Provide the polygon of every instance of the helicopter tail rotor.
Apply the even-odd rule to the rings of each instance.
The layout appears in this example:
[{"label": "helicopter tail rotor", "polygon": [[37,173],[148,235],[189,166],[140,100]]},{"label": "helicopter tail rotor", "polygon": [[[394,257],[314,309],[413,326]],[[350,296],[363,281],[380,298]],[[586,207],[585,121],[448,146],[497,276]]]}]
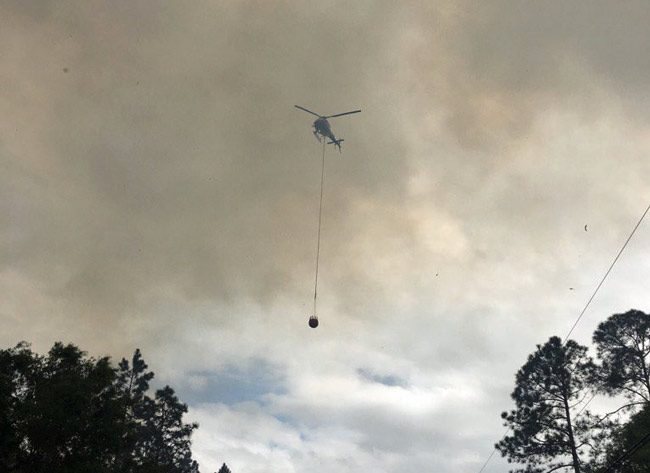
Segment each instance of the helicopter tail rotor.
[{"label": "helicopter tail rotor", "polygon": [[341,151],[341,147],[340,143],[344,141],[344,139],[339,139],[337,140],[333,140],[328,142],[327,144],[333,144],[337,146],[339,150],[340,153]]}]

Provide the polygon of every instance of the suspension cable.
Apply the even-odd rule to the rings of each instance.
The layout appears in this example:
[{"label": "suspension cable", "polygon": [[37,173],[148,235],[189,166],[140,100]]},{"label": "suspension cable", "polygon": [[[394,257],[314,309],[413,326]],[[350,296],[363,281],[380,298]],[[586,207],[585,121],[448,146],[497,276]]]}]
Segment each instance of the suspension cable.
[{"label": "suspension cable", "polygon": [[318,224],[317,241],[317,247],[315,269],[314,297],[313,310],[313,315],[316,316],[317,302],[318,275],[319,271],[320,240],[321,236],[322,211],[323,195],[324,180],[325,158],[325,153],[326,141],[327,140],[323,139],[322,156],[322,163],[321,176],[320,191],[319,214]]}]

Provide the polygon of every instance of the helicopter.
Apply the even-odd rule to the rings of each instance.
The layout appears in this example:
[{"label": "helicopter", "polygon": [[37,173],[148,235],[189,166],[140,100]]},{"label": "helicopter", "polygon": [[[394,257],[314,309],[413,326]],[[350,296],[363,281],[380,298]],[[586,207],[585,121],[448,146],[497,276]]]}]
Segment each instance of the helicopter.
[{"label": "helicopter", "polygon": [[322,143],[322,139],[329,139],[328,144],[333,144],[337,146],[341,153],[341,142],[345,141],[342,139],[337,139],[332,131],[329,123],[327,119],[361,112],[361,110],[356,110],[327,116],[323,116],[296,104],[295,107],[318,117],[313,124],[314,131],[313,132],[314,136]]}]

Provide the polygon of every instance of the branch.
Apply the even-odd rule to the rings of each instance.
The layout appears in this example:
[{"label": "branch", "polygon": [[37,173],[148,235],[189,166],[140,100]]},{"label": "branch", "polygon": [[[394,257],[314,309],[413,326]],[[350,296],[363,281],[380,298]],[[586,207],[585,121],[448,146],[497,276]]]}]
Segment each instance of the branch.
[{"label": "branch", "polygon": [[550,473],[561,468],[572,467],[574,467],[573,466],[572,462],[571,464],[567,464],[559,465],[550,469],[551,470],[548,470],[544,473]]},{"label": "branch", "polygon": [[638,396],[643,399],[645,399],[645,396],[637,391],[627,386],[622,386],[622,389],[630,392]]},{"label": "branch", "polygon": [[627,404],[607,414],[603,417],[598,420],[598,423],[600,423],[606,419],[610,416],[622,410],[632,406],[646,404],[645,400],[640,402],[635,402]]},{"label": "branch", "polygon": [[576,450],[586,445],[590,447],[592,450],[596,450],[596,447],[589,442],[585,440],[574,448],[576,448]]}]

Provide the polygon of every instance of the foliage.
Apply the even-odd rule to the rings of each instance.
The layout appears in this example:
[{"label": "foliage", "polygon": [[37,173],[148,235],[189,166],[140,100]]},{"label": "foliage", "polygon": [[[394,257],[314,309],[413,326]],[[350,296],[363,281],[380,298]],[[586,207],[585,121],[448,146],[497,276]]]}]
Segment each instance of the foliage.
[{"label": "foliage", "polygon": [[190,437],[197,424],[183,424],[182,417],[188,407],[181,403],[168,386],[156,392],[153,399],[148,396],[149,381],[153,378],[137,349],[130,365],[125,359],[115,369],[108,358],[90,358],[76,346],[56,343],[45,357],[33,353],[27,344],[23,343],[11,349],[0,350],[0,471],[22,473],[122,472],[127,473],[198,473],[198,468],[190,453]]},{"label": "foliage", "polygon": [[598,356],[602,361],[600,372],[600,388],[610,395],[624,393],[630,400],[645,403],[650,402],[650,368],[647,363],[650,352],[650,315],[637,310],[631,310],[625,313],[613,315],[599,325],[593,336],[593,340],[596,346]]},{"label": "foliage", "polygon": [[[650,441],[642,442],[644,438],[650,433],[650,405],[647,404],[642,410],[631,417],[628,423],[623,426],[616,429],[613,433],[613,440],[607,451],[606,460],[603,467],[596,471],[612,473],[650,473]],[[640,447],[628,456],[627,453],[634,449],[635,446]]]},{"label": "foliage", "polygon": [[227,466],[224,462],[222,466],[219,470],[218,473],[231,473],[231,472],[228,466]]},{"label": "foliage", "polygon": [[198,465],[191,459],[190,444],[190,437],[193,430],[197,428],[198,424],[186,424],[182,423],[182,417],[187,411],[187,406],[179,402],[170,386],[156,391],[155,399],[145,398],[141,427],[141,434],[137,446],[136,455],[138,463],[146,467],[144,471],[166,473],[198,473]]},{"label": "foliage", "polygon": [[518,372],[516,376],[516,385],[512,395],[517,409],[502,414],[506,426],[511,427],[511,434],[496,444],[496,448],[511,462],[522,464],[515,472],[533,473],[572,469],[577,473],[581,472],[582,456],[588,455],[586,450],[594,447],[594,435],[595,419],[587,411],[572,417],[571,409],[585,398],[589,382],[594,376],[595,366],[587,354],[587,348],[571,340],[565,344],[557,337],[552,337],[543,345],[538,345],[536,350]]}]

